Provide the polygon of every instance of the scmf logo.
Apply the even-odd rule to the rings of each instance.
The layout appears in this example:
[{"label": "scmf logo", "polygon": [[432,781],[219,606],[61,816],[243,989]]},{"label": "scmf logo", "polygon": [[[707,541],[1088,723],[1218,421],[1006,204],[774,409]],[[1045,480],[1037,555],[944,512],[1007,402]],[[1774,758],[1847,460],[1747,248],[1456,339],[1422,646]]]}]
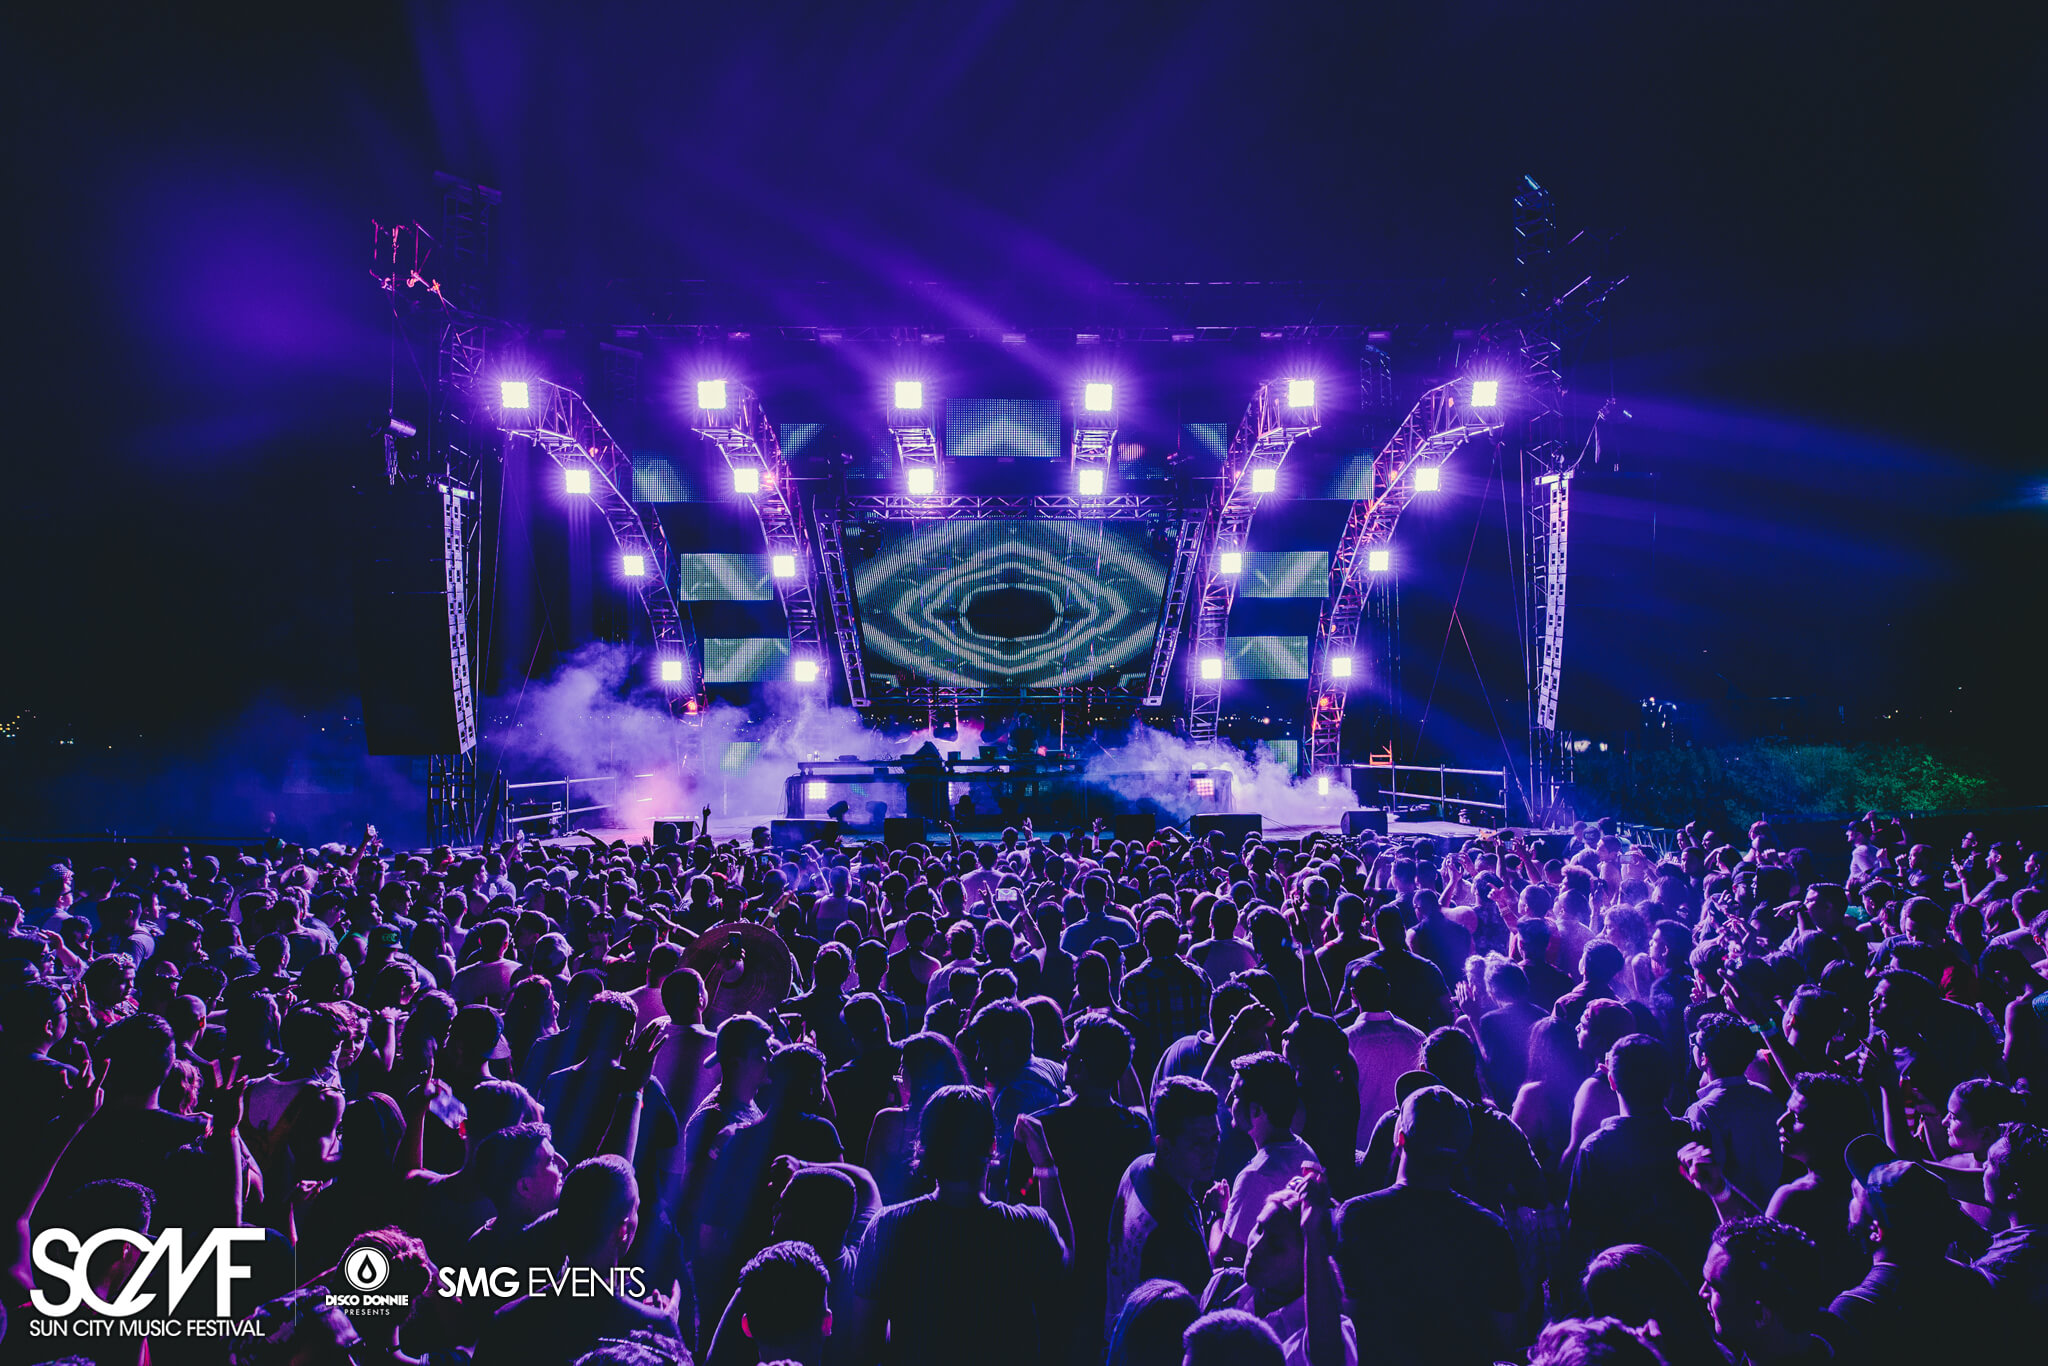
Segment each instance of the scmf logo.
[{"label": "scmf logo", "polygon": [[[261,1228],[214,1228],[189,1260],[184,1253],[184,1229],[170,1228],[154,1239],[129,1229],[105,1229],[82,1241],[71,1230],[48,1229],[37,1237],[31,1249],[36,1269],[66,1286],[69,1293],[54,1298],[39,1287],[31,1292],[36,1310],[51,1316],[69,1315],[83,1302],[102,1314],[124,1318],[151,1306],[157,1295],[142,1288],[162,1263],[168,1275],[169,1301],[165,1313],[175,1313],[209,1261],[213,1265],[216,1316],[230,1316],[230,1283],[250,1278],[252,1269],[234,1264],[231,1244],[262,1241],[266,1235]],[[96,1252],[117,1242],[139,1250],[142,1258],[116,1299],[108,1302],[92,1288],[89,1267]]]}]

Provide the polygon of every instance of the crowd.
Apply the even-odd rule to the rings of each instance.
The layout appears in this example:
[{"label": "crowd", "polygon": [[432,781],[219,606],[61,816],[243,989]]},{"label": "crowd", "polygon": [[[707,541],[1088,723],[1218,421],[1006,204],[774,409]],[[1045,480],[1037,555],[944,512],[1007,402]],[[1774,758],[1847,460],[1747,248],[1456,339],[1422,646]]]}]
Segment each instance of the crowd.
[{"label": "crowd", "polygon": [[[2006,842],[1935,849],[1875,814],[1850,826],[1846,879],[1830,881],[1762,824],[1733,839],[1688,828],[1665,850],[1625,841],[1610,821],[1543,836],[1483,832],[1468,842],[1311,836],[1298,844],[1010,830],[991,843],[869,844],[583,844],[389,854],[376,843],[69,868],[0,903],[0,1096],[8,1107],[6,1361],[182,1362],[214,1349],[251,1363],[586,1363],[590,1366],[919,1363],[1314,1366],[1714,1366],[1971,1359],[2048,1349],[2048,885],[2038,856]],[[261,1229],[233,1304],[258,1330],[229,1346],[41,1332],[44,1231]],[[117,1240],[85,1257],[95,1304],[163,1272]],[[766,976],[762,943],[787,956],[788,992],[735,1008],[736,985]],[[380,1264],[390,1313],[343,1312]]]}]

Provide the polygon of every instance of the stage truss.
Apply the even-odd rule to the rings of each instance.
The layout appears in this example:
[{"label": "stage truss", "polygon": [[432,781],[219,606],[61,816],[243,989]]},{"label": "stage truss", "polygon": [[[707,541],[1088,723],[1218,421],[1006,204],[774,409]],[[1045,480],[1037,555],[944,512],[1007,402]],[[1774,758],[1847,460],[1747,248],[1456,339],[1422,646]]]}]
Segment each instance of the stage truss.
[{"label": "stage truss", "polygon": [[1359,632],[1369,597],[1391,578],[1391,562],[1375,567],[1374,552],[1388,549],[1400,515],[1416,491],[1416,472],[1438,469],[1466,442],[1498,431],[1503,421],[1499,407],[1473,407],[1458,396],[1470,393],[1471,381],[1459,380],[1438,385],[1420,398],[1375,458],[1371,497],[1354,501],[1331,561],[1331,585],[1311,647],[1308,710],[1305,726],[1307,771],[1312,775],[1333,774],[1341,762],[1341,734],[1346,703],[1352,686],[1364,677],[1367,664],[1358,651]]},{"label": "stage truss", "polygon": [[630,579],[648,616],[657,658],[683,660],[684,680],[664,687],[671,714],[694,723],[703,713],[703,659],[693,626],[676,601],[671,585],[669,548],[658,516],[643,515],[630,498],[633,476],[630,456],[612,437],[584,399],[573,390],[543,379],[527,380],[528,407],[500,407],[500,428],[510,436],[527,440],[565,471],[586,472],[591,502],[607,524],[621,556],[641,556],[645,572]]}]

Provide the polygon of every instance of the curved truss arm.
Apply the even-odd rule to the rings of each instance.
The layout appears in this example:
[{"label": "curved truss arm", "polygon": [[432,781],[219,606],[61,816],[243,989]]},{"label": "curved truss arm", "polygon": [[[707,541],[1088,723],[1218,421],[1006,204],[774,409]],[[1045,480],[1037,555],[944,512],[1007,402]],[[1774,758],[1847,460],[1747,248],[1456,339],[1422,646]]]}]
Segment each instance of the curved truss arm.
[{"label": "curved truss arm", "polygon": [[815,584],[823,583],[832,618],[831,631],[854,707],[869,705],[869,690],[859,625],[854,610],[838,525],[821,520],[817,538],[806,519],[773,425],[768,421],[757,395],[749,388],[728,381],[731,396],[725,409],[700,409],[693,430],[717,446],[731,471],[752,471],[753,491],[747,495],[756,509],[770,556],[792,556],[794,573],[773,578],[787,621],[793,658],[825,662],[824,624],[820,621]]},{"label": "curved truss arm", "polygon": [[529,408],[500,410],[500,428],[534,443],[562,468],[588,469],[592,502],[604,517],[622,554],[642,554],[650,570],[636,584],[658,650],[669,650],[686,660],[686,683],[668,692],[671,713],[694,716],[702,714],[702,659],[692,626],[679,608],[670,585],[668,546],[658,518],[644,517],[631,501],[632,471],[630,456],[619,446],[579,394],[547,380],[528,380]]},{"label": "curved truss arm", "polygon": [[[1372,487],[1376,496],[1354,502],[1331,562],[1331,590],[1320,616],[1310,659],[1308,738],[1308,771],[1312,774],[1332,772],[1340,762],[1339,742],[1347,693],[1362,664],[1355,655],[1365,602],[1382,572],[1371,569],[1371,551],[1388,546],[1398,519],[1415,492],[1414,470],[1439,468],[1464,442],[1499,430],[1503,424],[1500,408],[1479,409],[1457,403],[1453,390],[1466,382],[1453,380],[1429,390],[1418,401],[1375,459]],[[1348,671],[1339,676],[1331,661],[1349,660]]]},{"label": "curved truss arm", "polygon": [[1195,661],[1189,669],[1189,735],[1198,742],[1215,738],[1220,716],[1221,678],[1202,678],[1199,660],[1222,650],[1239,575],[1221,573],[1219,553],[1244,551],[1252,517],[1264,496],[1260,476],[1279,469],[1294,443],[1320,426],[1319,412],[1312,404],[1296,407],[1285,402],[1286,379],[1261,384],[1236,430],[1225,457],[1222,476],[1201,513],[1183,518],[1165,593],[1144,699],[1147,706],[1161,705],[1183,625],[1191,609]]}]

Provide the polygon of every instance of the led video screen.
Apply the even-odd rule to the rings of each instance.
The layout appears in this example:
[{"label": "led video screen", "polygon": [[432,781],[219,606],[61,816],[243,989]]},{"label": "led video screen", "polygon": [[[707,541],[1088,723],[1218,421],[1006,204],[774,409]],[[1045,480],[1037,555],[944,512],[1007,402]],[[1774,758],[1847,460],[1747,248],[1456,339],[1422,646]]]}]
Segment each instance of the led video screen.
[{"label": "led video screen", "polygon": [[704,681],[708,684],[727,684],[765,682],[786,676],[789,666],[790,647],[786,637],[709,637],[704,639],[705,671]]},{"label": "led video screen", "polygon": [[676,556],[677,570],[676,596],[683,601],[772,601],[777,598],[768,554],[706,553],[684,553]]},{"label": "led video screen", "polygon": [[1007,457],[1011,458],[1054,459],[1061,455],[1061,410],[1057,400],[991,399],[953,399],[946,404],[945,439],[947,455],[954,459]]},{"label": "led video screen", "polygon": [[885,537],[874,558],[857,567],[855,576],[871,670],[899,670],[913,677],[955,686],[1047,688],[1105,681],[1124,669],[1142,670],[1153,642],[1166,568],[1140,525],[1075,520],[1038,522],[955,521],[903,529]]}]

